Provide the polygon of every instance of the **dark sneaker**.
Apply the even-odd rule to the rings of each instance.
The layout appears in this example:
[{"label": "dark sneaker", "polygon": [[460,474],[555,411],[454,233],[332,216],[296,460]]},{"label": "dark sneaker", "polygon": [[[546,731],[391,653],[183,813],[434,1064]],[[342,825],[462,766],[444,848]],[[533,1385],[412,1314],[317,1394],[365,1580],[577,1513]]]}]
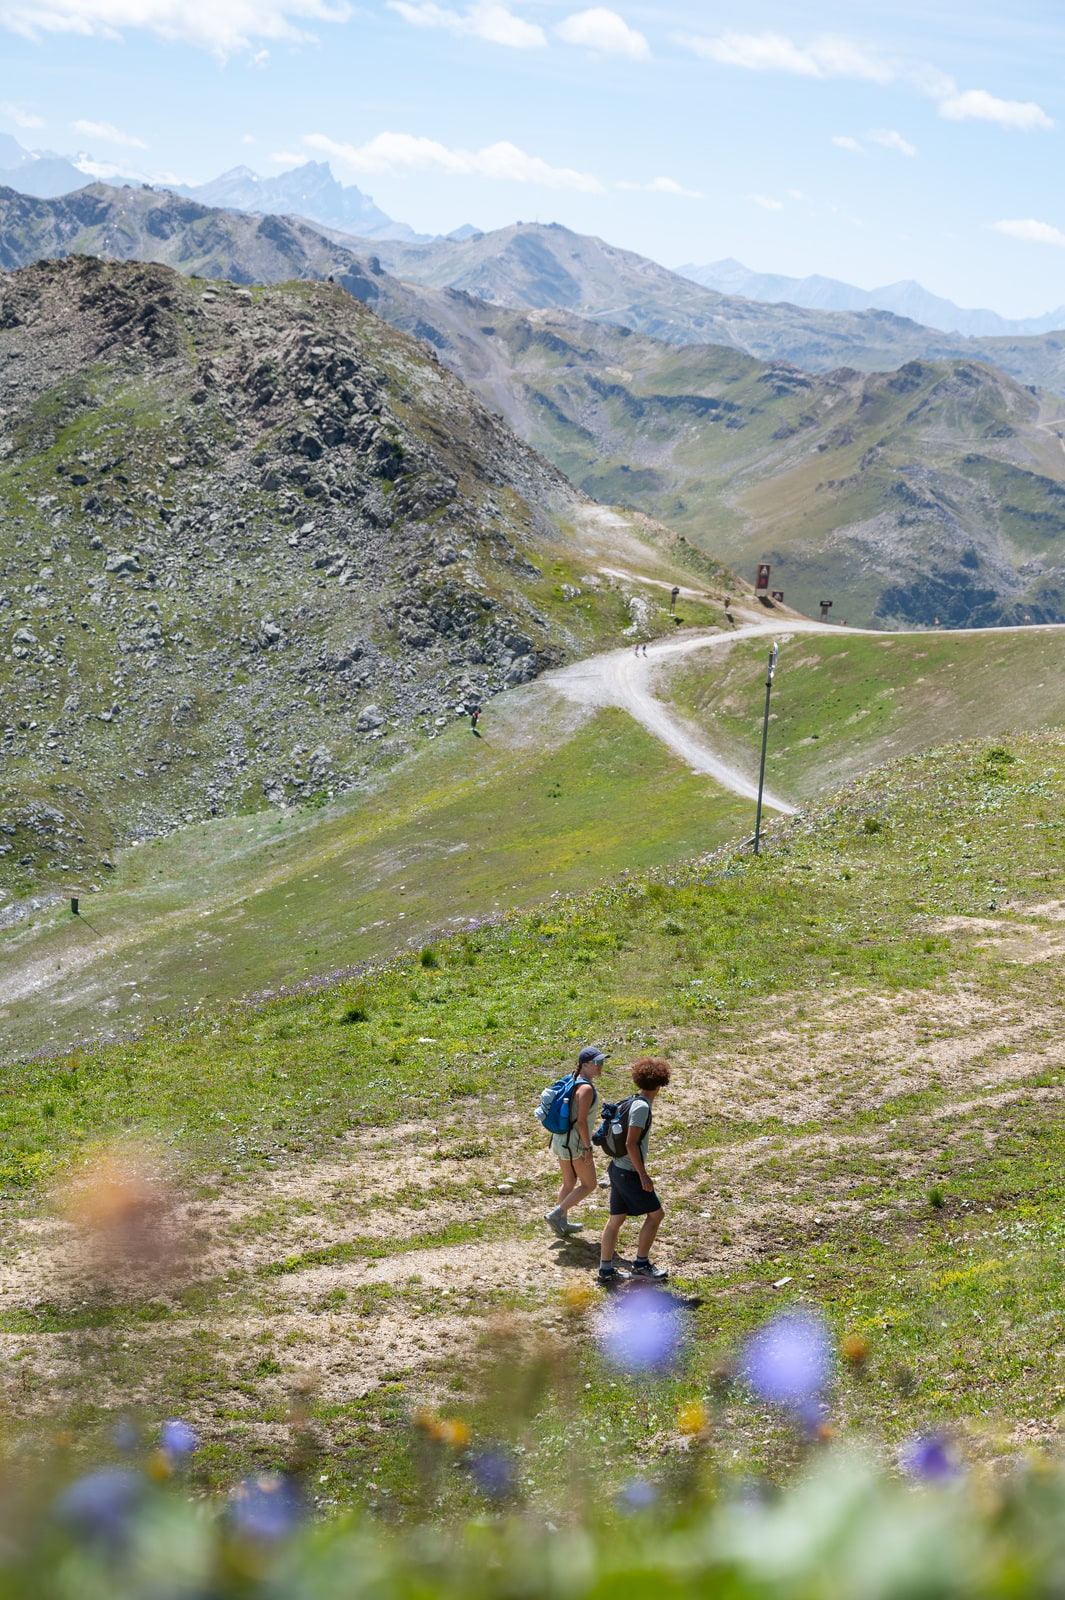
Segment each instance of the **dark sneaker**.
[{"label": "dark sneaker", "polygon": [[555,1234],[560,1238],[567,1238],[567,1230],[566,1221],[560,1209],[557,1207],[545,1214],[544,1219]]},{"label": "dark sneaker", "polygon": [[610,1287],[626,1281],[631,1277],[629,1273],[614,1266],[605,1267],[600,1266],[598,1273],[598,1281],[601,1286]]},{"label": "dark sneaker", "polygon": [[667,1270],[657,1267],[651,1261],[643,1262],[638,1261],[633,1263],[631,1270],[631,1277],[657,1281],[666,1281],[669,1275]]}]

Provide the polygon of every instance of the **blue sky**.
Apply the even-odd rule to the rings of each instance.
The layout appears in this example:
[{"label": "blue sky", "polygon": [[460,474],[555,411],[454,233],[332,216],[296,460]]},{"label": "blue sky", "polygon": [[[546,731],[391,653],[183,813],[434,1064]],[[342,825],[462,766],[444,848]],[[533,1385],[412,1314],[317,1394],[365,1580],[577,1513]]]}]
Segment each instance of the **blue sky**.
[{"label": "blue sky", "polygon": [[1065,12],[1051,3],[1004,6],[986,0],[786,5],[767,0],[585,6],[574,0],[58,0],[0,0],[0,127],[26,143],[200,182],[240,162],[270,174],[297,159],[329,159],[337,175],[371,193],[388,213],[430,233],[469,221],[487,229],[518,219],[556,220],[675,265],[735,256],[757,270],[832,275],[869,287],[909,276],[965,305],[988,305],[1009,315],[1035,314],[1065,303]]}]

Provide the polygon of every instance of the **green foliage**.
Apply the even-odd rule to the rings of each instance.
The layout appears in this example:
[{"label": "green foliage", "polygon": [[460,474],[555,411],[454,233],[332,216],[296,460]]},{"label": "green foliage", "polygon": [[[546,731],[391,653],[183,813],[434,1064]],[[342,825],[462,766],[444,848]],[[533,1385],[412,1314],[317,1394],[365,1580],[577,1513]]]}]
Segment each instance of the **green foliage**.
[{"label": "green foliage", "polygon": [[[735,1600],[994,1600],[1054,1594],[1065,1555],[1065,1487],[1059,1470],[1034,1471],[993,1494],[982,1485],[911,1490],[873,1471],[863,1459],[842,1454],[819,1461],[804,1482],[780,1497],[761,1498],[749,1485],[714,1502],[693,1471],[679,1470],[667,1496],[630,1513],[570,1502],[560,1525],[501,1511],[479,1513],[453,1529],[431,1520],[415,1534],[385,1531],[359,1520],[342,1520],[269,1539],[242,1535],[240,1519],[253,1487],[243,1489],[226,1517],[218,1508],[190,1507],[177,1492],[147,1488],[126,1540],[80,1539],[42,1518],[7,1545],[0,1592],[7,1600],[32,1594],[44,1600],[150,1600],[158,1594],[210,1594],[220,1600],[257,1600],[281,1594],[300,1600],[331,1600],[368,1592],[404,1600],[554,1600],[561,1592],[575,1600],[600,1600],[609,1595],[663,1594],[681,1600],[724,1594]],[[262,1490],[276,1489],[276,1480],[264,1479]]]}]

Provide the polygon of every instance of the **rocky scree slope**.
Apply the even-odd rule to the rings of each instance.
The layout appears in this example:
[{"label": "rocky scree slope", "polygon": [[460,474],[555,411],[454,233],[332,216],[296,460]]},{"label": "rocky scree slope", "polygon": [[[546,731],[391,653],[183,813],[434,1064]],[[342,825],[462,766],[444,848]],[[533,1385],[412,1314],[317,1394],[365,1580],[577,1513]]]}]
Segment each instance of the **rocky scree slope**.
[{"label": "rocky scree slope", "polygon": [[102,871],[115,843],[223,810],[327,795],[356,781],[416,733],[576,652],[629,621],[620,597],[604,587],[573,607],[557,582],[567,551],[562,520],[579,509],[579,497],[555,469],[522,443],[421,346],[387,326],[336,286],[300,283],[264,291],[192,282],[167,269],[78,258],[40,264],[0,279],[0,882],[17,894],[60,872],[83,881]]}]

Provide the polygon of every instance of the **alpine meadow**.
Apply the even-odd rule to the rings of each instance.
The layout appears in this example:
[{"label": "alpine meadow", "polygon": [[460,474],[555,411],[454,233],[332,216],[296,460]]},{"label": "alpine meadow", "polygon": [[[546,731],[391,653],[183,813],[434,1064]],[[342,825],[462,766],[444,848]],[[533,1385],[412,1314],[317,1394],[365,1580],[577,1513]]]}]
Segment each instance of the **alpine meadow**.
[{"label": "alpine meadow", "polygon": [[1056,1593],[1065,1552],[1065,672],[1065,312],[1057,199],[1065,32],[1047,4],[931,15],[838,7],[574,7],[576,0],[235,4],[23,0],[0,10],[0,1480],[0,1600],[598,1600],[610,1593],[766,1600],[1036,1600]]}]

